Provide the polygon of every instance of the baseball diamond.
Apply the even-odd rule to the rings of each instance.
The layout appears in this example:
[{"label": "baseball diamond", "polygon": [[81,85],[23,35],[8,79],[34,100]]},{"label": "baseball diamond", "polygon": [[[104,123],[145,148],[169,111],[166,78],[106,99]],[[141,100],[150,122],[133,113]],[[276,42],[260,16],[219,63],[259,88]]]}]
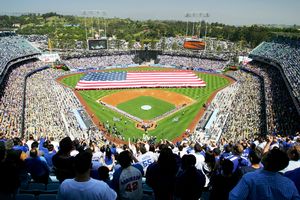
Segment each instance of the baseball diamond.
[{"label": "baseball diamond", "polygon": [[[155,128],[147,131],[148,135],[156,136],[158,139],[163,138],[174,140],[184,135],[187,129],[194,129],[203,112],[203,105],[219,90],[227,86],[232,80],[223,76],[215,74],[199,73],[195,73],[201,80],[205,81],[206,85],[205,87],[195,88],[184,87],[178,88],[160,88],[122,89],[90,90],[75,90],[76,95],[85,107],[88,113],[92,116],[95,124],[99,124],[99,127],[110,133],[112,125],[114,127],[114,131],[117,130],[125,139],[134,137],[137,138],[142,137],[144,131],[136,127],[136,123],[145,120],[151,119],[157,122]],[[136,116],[136,112],[131,113],[125,112],[123,107],[121,110],[118,106],[143,96],[154,98],[165,102],[174,105],[174,107],[159,114],[153,115],[149,117],[143,118],[143,114]],[[79,74],[69,75],[65,77],[60,77],[58,81],[69,87],[74,88],[84,74],[80,72]],[[137,71],[175,71],[157,67],[153,68],[138,68],[128,68],[128,70],[132,72]],[[134,105],[139,111],[142,105],[149,104],[143,101],[140,105]],[[153,112],[153,108],[150,110]]]}]

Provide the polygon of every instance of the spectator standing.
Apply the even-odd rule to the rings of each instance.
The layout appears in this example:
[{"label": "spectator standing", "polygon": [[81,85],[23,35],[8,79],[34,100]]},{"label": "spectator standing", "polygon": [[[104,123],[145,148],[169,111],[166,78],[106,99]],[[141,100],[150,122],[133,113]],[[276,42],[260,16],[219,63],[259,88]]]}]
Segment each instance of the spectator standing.
[{"label": "spectator standing", "polygon": [[105,152],[105,156],[100,158],[102,159],[102,164],[107,167],[108,167],[110,171],[112,171],[115,163],[115,159],[114,156],[111,151],[110,147],[106,147]]},{"label": "spectator standing", "polygon": [[44,155],[45,158],[47,162],[48,167],[49,165],[50,171],[51,173],[53,170],[53,164],[52,160],[53,156],[57,153],[56,152],[54,148],[54,145],[50,143],[48,146],[48,153]]},{"label": "spectator standing", "polygon": [[297,188],[299,195],[300,193],[300,168],[296,168],[296,169],[286,172],[284,175],[290,179],[294,182]]},{"label": "spectator standing", "polygon": [[36,182],[48,184],[49,174],[50,170],[44,157],[38,155],[38,150],[35,148],[34,148],[30,150],[30,157],[25,160],[25,163],[27,171],[31,174],[32,179]]},{"label": "spectator standing", "polygon": [[52,160],[56,176],[60,183],[64,181],[65,179],[69,178],[73,178],[75,177],[75,173],[73,167],[73,165],[74,157],[70,156],[70,152],[72,151],[73,147],[73,143],[70,137],[66,137],[60,141],[59,145],[60,149],[52,158]]},{"label": "spectator standing", "polygon": [[249,172],[252,172],[261,168],[262,166],[260,162],[261,162],[261,157],[259,152],[251,150],[249,153],[248,157],[251,163],[251,166],[242,166],[241,168],[237,169],[237,173],[236,173],[239,178],[240,178],[245,174]]},{"label": "spectator standing", "polygon": [[246,158],[242,156],[241,156],[243,152],[243,150],[244,150],[242,145],[240,144],[236,144],[235,146],[234,144],[232,151],[233,151],[233,155],[230,156],[225,159],[228,159],[233,162],[234,166],[233,171],[233,173],[237,171],[236,170],[243,166],[249,166],[250,164],[250,163],[247,158]]},{"label": "spectator standing", "polygon": [[289,159],[290,159],[289,162],[288,166],[284,169],[279,172],[285,173],[289,171],[291,171],[295,169],[300,168],[300,145],[295,145],[291,147],[290,147],[287,152]]},{"label": "spectator standing", "polygon": [[174,199],[174,192],[177,169],[177,166],[175,157],[171,149],[170,149],[166,147],[162,149],[161,150],[161,151],[157,162],[152,163],[147,169],[146,178],[146,183],[154,190],[155,198],[159,200],[169,200]]},{"label": "spectator standing", "polygon": [[19,170],[15,162],[14,162],[6,157],[7,156],[7,152],[5,147],[5,143],[1,141],[0,144],[0,178],[1,176],[0,183],[0,199],[5,199],[10,200],[14,199],[13,197],[17,190],[20,184],[19,175]]},{"label": "spectator standing", "polygon": [[31,133],[29,136],[29,139],[26,143],[27,147],[28,145],[29,150],[31,150],[31,144],[35,141],[33,136]]},{"label": "spectator standing", "polygon": [[176,178],[175,191],[176,196],[180,199],[183,200],[198,200],[201,196],[206,180],[206,178],[202,171],[197,169],[195,166],[196,162],[196,159],[194,155],[190,154],[189,155],[185,155],[182,157],[182,161],[181,170],[178,174]]},{"label": "spectator standing", "polygon": [[198,170],[202,170],[203,172],[203,168],[205,164],[205,158],[202,152],[203,152],[203,150],[200,144],[198,143],[196,143],[194,147],[194,151],[193,155],[195,156],[196,160],[196,165],[195,165]]},{"label": "spectator standing", "polygon": [[221,173],[219,174],[213,175],[211,179],[211,186],[212,190],[211,191],[210,200],[219,200],[217,199],[227,200],[229,195],[229,192],[235,187],[238,182],[238,177],[234,175],[232,171],[233,171],[234,166],[233,162],[227,159],[221,161]]},{"label": "spectator standing", "polygon": [[141,200],[143,197],[143,190],[142,183],[143,169],[141,165],[139,164],[132,165],[132,155],[129,151],[125,150],[125,151],[121,152],[119,156],[118,157],[118,161],[121,166],[121,167],[116,170],[113,175],[113,182],[112,180],[113,187],[118,194],[119,198],[120,199]]},{"label": "spectator standing", "polygon": [[115,192],[104,182],[90,178],[90,171],[92,156],[92,154],[88,152],[82,152],[77,154],[74,160],[74,163],[76,175],[74,179],[68,179],[64,180],[60,186],[57,196],[57,199],[62,200],[74,200],[81,199],[86,200],[84,199],[93,200],[115,200],[117,196]]},{"label": "spectator standing", "polygon": [[283,169],[288,165],[289,160],[287,155],[283,152],[277,148],[272,148],[263,158],[262,162],[264,166],[264,169],[255,171],[256,172],[250,172],[244,175],[235,188],[230,192],[229,199],[232,200],[244,200],[242,199],[253,200],[277,199],[286,200],[296,200],[300,199],[297,189],[292,181],[284,176],[278,172]]},{"label": "spectator standing", "polygon": [[113,188],[112,183],[111,179],[110,181],[109,169],[105,166],[100,166],[98,169],[98,174],[99,180],[103,181],[108,184],[111,188]]},{"label": "spectator standing", "polygon": [[138,159],[139,163],[143,166],[143,170],[146,174],[147,167],[155,161],[156,157],[154,153],[150,151],[147,151],[144,145],[141,145],[140,148],[141,155],[139,155],[137,159]]}]

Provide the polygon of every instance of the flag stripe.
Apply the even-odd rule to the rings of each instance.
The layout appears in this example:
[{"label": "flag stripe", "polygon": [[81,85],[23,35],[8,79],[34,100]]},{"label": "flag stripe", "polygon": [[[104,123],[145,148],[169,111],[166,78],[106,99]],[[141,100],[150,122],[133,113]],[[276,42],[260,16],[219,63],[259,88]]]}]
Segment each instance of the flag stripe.
[{"label": "flag stripe", "polygon": [[203,87],[207,84],[192,72],[127,72],[129,73],[123,72],[93,72],[87,74],[83,77],[81,79],[76,85],[76,89],[98,89],[121,88],[139,88],[144,87],[142,88],[163,87]]}]

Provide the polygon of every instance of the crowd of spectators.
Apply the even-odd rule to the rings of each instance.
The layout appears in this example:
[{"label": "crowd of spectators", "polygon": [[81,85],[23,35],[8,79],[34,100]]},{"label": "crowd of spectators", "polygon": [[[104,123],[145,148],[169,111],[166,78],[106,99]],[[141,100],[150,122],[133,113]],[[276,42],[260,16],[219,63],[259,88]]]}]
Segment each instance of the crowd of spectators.
[{"label": "crowd of spectators", "polygon": [[99,67],[114,66],[122,65],[126,64],[126,66],[129,64],[134,64],[132,60],[134,56],[130,55],[113,55],[111,56],[106,56],[92,57],[78,58],[74,58],[66,60],[64,60],[64,63],[68,65],[71,69],[85,68],[92,67],[96,67],[101,68]]},{"label": "crowd of spectators", "polygon": [[185,67],[194,69],[195,70],[200,69],[218,71],[222,71],[226,67],[228,63],[225,61],[219,61],[204,59],[191,57],[171,56],[166,55],[162,55],[158,57],[160,60],[160,64],[165,65],[169,65]]},{"label": "crowd of spectators", "polygon": [[256,135],[260,135],[262,131],[263,121],[261,117],[261,100],[262,96],[260,88],[260,83],[259,78],[245,71],[235,71],[228,74],[237,80],[236,82],[222,90],[216,95],[211,104],[206,107],[206,111],[215,111],[216,115],[211,124],[211,126],[203,130],[198,127],[196,133],[190,136],[195,141],[202,140],[213,140],[217,143],[221,138],[230,138],[240,140],[246,138],[252,138]]},{"label": "crowd of spectators", "polygon": [[48,48],[48,36],[46,35],[23,35],[23,37],[27,40],[35,47],[39,49],[44,50],[46,51]]},{"label": "crowd of spectators", "polygon": [[[87,130],[82,130],[75,117],[73,110],[82,108],[82,107],[78,100],[70,89],[62,86],[55,79],[59,76],[63,75],[65,72],[49,68],[27,77],[25,96],[25,127],[24,131],[27,138],[29,134],[40,134],[47,133],[48,136],[53,138],[58,141],[67,134],[73,138],[77,137],[82,138],[86,138],[90,136],[89,132],[93,126],[92,126]],[[0,120],[0,124],[1,136],[8,138],[20,136],[21,132],[21,117],[23,101],[23,90],[25,81],[25,77],[28,73],[41,67],[44,64],[40,62],[35,62],[31,63],[25,64],[16,67],[9,72],[7,77],[4,81],[1,89]],[[101,132],[95,130],[95,137],[100,137],[102,136]]]},{"label": "crowd of spectators", "polygon": [[292,89],[293,93],[300,103],[300,49],[299,44],[300,44],[299,40],[283,38],[280,37],[270,42],[264,42],[250,52],[250,56],[256,57],[254,56],[260,57],[266,59],[270,62],[277,63],[280,65],[282,70],[289,82]]},{"label": "crowd of spectators", "polygon": [[[197,71],[202,70],[215,72],[213,71],[222,71],[228,65],[227,61],[212,60],[199,58],[195,58],[191,56],[177,56],[161,55],[158,56],[159,64],[169,66],[174,66],[185,69],[192,69]],[[77,69],[92,68],[103,69],[110,66],[122,66],[126,67],[134,64],[133,59],[134,55],[113,55],[109,56],[86,57],[80,58],[73,58],[62,61],[72,69]]]},{"label": "crowd of spectators", "polygon": [[300,131],[300,124],[299,126],[300,117],[297,111],[290,95],[285,85],[282,77],[278,69],[269,65],[256,62],[252,62],[242,70],[228,73],[226,74],[238,80],[228,87],[219,92],[210,105],[206,107],[207,112],[214,111],[217,113],[210,126],[202,130],[202,122],[199,123],[194,134],[189,135],[194,141],[206,139],[214,140],[217,142],[222,138],[234,138],[239,139],[248,138],[252,138],[256,135],[262,134],[285,135],[293,135]]},{"label": "crowd of spectators", "polygon": [[81,129],[74,115],[73,110],[77,109],[82,107],[72,90],[63,86],[56,82],[56,78],[62,75],[63,72],[50,68],[34,74],[27,78],[25,114],[26,134],[44,133],[57,139],[63,138],[65,134],[72,135],[73,137],[82,138],[86,137],[86,132]]},{"label": "crowd of spectators", "polygon": [[[135,143],[120,145],[108,142],[104,144],[100,141],[77,139],[72,141],[69,136],[60,140],[58,150],[53,149],[58,144],[43,135],[39,137],[35,135],[30,136],[31,142],[17,138],[9,139],[2,137],[0,143],[0,155],[8,155],[1,157],[0,169],[6,169],[6,171],[0,170],[1,176],[9,178],[0,180],[0,194],[7,198],[21,190],[30,181],[48,184],[54,180],[60,183],[57,199],[74,199],[74,195],[82,197],[97,198],[91,194],[107,196],[111,199],[119,198],[124,199],[128,198],[133,199],[167,199],[220,199],[265,199],[268,195],[274,196],[279,195],[284,199],[299,199],[299,175],[298,170],[300,166],[300,134],[293,137],[274,136],[258,137],[252,139],[237,140],[233,138],[229,140],[222,140],[219,144],[204,142],[200,143],[186,139],[176,143],[164,140],[154,144],[150,141],[140,140]],[[12,161],[12,155],[20,155],[16,157]],[[14,171],[14,176],[7,174]],[[264,188],[257,191],[257,187]],[[96,184],[100,188],[95,188]]]},{"label": "crowd of spectators", "polygon": [[175,56],[188,57],[198,58],[216,60],[225,61],[229,61],[236,56],[236,53],[232,51],[220,52],[218,53],[214,51],[210,52],[211,51],[193,51],[186,49],[187,50],[173,51],[163,51],[162,54],[163,55]]},{"label": "crowd of spectators", "polygon": [[69,52],[61,52],[60,55],[62,59],[67,60],[73,58],[77,58],[94,57],[108,56],[121,55],[128,55],[129,53],[129,51],[124,51],[118,50],[120,51],[114,51],[108,50],[102,49],[104,50],[92,51],[80,50],[76,50]]},{"label": "crowd of spectators", "polygon": [[261,95],[260,84],[259,78],[248,73],[243,71],[236,71],[229,74],[237,80],[237,84],[240,84],[236,94],[231,106],[229,108],[229,114],[224,129],[224,134],[225,138],[230,138],[235,137],[238,139],[246,138],[250,138],[261,133],[263,129],[261,129],[263,121],[261,117]]},{"label": "crowd of spectators", "polygon": [[269,133],[285,135],[292,135],[300,130],[300,124],[299,126],[300,117],[296,109],[289,92],[278,69],[272,66],[266,64],[262,64],[257,62],[253,62],[246,68],[260,75],[264,80],[266,111],[267,126]]},{"label": "crowd of spectators", "polygon": [[24,65],[18,66],[10,72],[8,78],[4,80],[1,86],[0,113],[0,126],[1,134],[7,137],[12,137],[20,135],[20,124],[22,105],[23,92],[24,82],[25,75],[38,67],[29,63]]},{"label": "crowd of spectators", "polygon": [[6,66],[10,61],[20,57],[36,54],[40,53],[40,51],[36,48],[32,46],[29,42],[20,36],[12,35],[6,35],[4,36],[0,36],[0,75],[2,76],[3,71],[4,71]]}]

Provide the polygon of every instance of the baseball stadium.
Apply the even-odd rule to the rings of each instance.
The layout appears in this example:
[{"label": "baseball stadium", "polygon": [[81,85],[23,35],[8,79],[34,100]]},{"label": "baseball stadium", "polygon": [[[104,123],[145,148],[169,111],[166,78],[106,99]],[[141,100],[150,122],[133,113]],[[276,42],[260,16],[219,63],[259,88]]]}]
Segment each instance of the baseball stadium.
[{"label": "baseball stadium", "polygon": [[300,25],[259,25],[257,21],[252,25],[229,25],[210,22],[211,13],[196,12],[186,13],[183,20],[139,20],[106,16],[106,12],[98,10],[84,10],[80,14],[34,13],[0,13],[0,177],[0,199],[16,200],[85,199],[206,199],[300,199]]}]

